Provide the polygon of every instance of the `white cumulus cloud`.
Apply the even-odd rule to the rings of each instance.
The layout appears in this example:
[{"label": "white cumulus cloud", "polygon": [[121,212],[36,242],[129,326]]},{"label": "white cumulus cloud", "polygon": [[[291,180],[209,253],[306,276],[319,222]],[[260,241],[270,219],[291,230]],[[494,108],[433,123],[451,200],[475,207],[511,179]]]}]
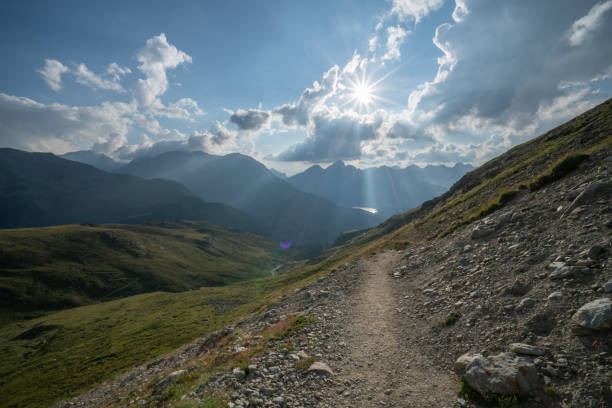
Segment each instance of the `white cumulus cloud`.
[{"label": "white cumulus cloud", "polygon": [[89,70],[85,64],[83,63],[77,65],[73,72],[76,77],[76,81],[81,84],[96,89],[111,90],[119,92],[125,92],[119,81],[121,76],[120,72],[127,72],[117,65],[116,67],[109,67],[112,72],[112,77],[108,79],[96,74]]},{"label": "white cumulus cloud", "polygon": [[64,65],[60,62],[56,60],[52,59],[46,59],[44,68],[38,71],[40,73],[47,84],[51,89],[57,92],[61,89],[61,75],[69,71],[69,68]]},{"label": "white cumulus cloud", "polygon": [[392,13],[395,13],[401,20],[405,20],[409,18],[413,19],[417,23],[419,22],[433,11],[440,9],[444,5],[444,0],[393,0]]},{"label": "white cumulus cloud", "polygon": [[323,74],[321,82],[315,81],[312,87],[305,90],[300,97],[297,102],[284,105],[275,109],[274,113],[281,116],[283,123],[288,126],[301,125],[307,125],[311,112],[324,103],[329,98],[335,94],[337,90],[339,74],[339,67],[335,65]]},{"label": "white cumulus cloud", "polygon": [[169,85],[166,70],[175,68],[181,64],[192,62],[192,58],[184,52],[179,50],[173,45],[168,43],[167,39],[164,33],[147,40],[145,46],[136,53],[136,58],[140,64],[137,68],[145,75],[145,79],[138,79],[135,92],[142,107],[149,109],[155,109],[162,108],[163,105],[159,97],[167,91]]},{"label": "white cumulus cloud", "polygon": [[399,60],[401,55],[400,51],[400,47],[403,43],[408,32],[399,26],[392,26],[387,28],[387,41],[386,45],[387,49],[386,53],[383,55],[382,60]]},{"label": "white cumulus cloud", "polygon": [[9,95],[0,92],[0,133],[2,137],[0,141],[3,146],[36,151],[52,151],[56,153],[63,153],[77,149],[87,149],[94,144],[105,145],[104,152],[108,153],[124,143],[132,124],[131,116],[135,111],[135,105],[119,102],[105,102],[100,105],[92,106],[72,106],[61,104],[43,104],[28,98]]}]

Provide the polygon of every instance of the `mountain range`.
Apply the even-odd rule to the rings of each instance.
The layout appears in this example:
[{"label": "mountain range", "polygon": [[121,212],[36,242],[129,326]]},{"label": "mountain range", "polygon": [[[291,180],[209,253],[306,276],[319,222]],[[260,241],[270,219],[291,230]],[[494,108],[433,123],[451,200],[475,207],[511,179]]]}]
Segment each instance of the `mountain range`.
[{"label": "mountain range", "polygon": [[411,209],[430,199],[443,193],[473,167],[469,165],[459,163],[452,167],[442,165],[421,167],[413,165],[405,168],[383,166],[363,169],[359,169],[350,165],[345,165],[341,160],[324,169],[316,164],[305,171],[288,178],[287,180],[303,191],[318,195],[342,206],[370,208],[376,210],[383,218],[387,218],[397,213]]},{"label": "mountain range", "polygon": [[123,164],[116,161],[102,153],[97,153],[93,151],[89,150],[84,150],[80,151],[76,151],[63,154],[58,157],[62,158],[91,165],[97,168],[102,170],[109,171],[119,167]]},{"label": "mountain range", "polygon": [[240,154],[231,154],[220,156],[199,152],[172,151],[155,156],[137,159],[114,171],[151,179],[159,178],[177,181],[200,196],[203,200],[223,203],[248,213],[267,227],[270,236],[281,241],[288,241],[295,245],[317,245],[332,242],[342,231],[372,227],[383,220],[380,216],[357,209],[342,207],[316,195],[302,191],[290,183],[277,177],[263,165],[250,157]]},{"label": "mountain range", "polygon": [[63,159],[49,153],[30,153],[3,147],[0,151],[0,195],[4,198],[0,202],[0,228],[15,228],[45,226],[75,223],[138,223],[182,219],[200,220],[259,233],[266,232],[263,227],[249,215],[223,204],[206,202],[177,182],[165,180],[147,180],[129,175],[109,173],[85,164]]},{"label": "mountain range", "polygon": [[290,177],[273,169],[269,169],[250,157],[239,154],[220,156],[199,152],[170,151],[159,155],[140,158],[124,165],[102,154],[91,151],[78,151],[65,154],[62,158],[89,164],[104,170],[136,176],[148,179],[164,179],[179,182],[205,201],[222,203],[243,211],[260,224],[260,228],[245,228],[253,232],[265,232],[275,239],[299,245],[325,245],[337,238],[339,234],[348,230],[359,230],[373,226],[390,216],[415,207],[423,202],[441,194],[473,167],[458,163],[454,167],[438,166],[379,167],[360,169],[339,161],[324,169],[317,164],[303,172]]}]

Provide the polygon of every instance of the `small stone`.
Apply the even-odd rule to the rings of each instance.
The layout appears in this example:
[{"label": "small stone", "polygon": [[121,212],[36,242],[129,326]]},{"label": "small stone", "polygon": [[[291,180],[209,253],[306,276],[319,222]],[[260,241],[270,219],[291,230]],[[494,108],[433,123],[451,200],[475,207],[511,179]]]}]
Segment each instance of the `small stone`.
[{"label": "small stone", "polygon": [[550,263],[548,266],[548,268],[555,270],[562,267],[566,266],[566,264],[564,262],[557,261]]},{"label": "small stone", "polygon": [[518,309],[522,310],[530,308],[534,306],[536,302],[535,301],[534,299],[530,298],[523,298],[518,305]]},{"label": "small stone", "polygon": [[559,300],[563,298],[563,296],[562,292],[557,291],[552,293],[548,296],[548,300],[554,301]]},{"label": "small stone", "polygon": [[323,374],[335,375],[334,374],[331,368],[326,364],[322,362],[313,362],[308,369],[308,372],[313,372]]},{"label": "small stone", "polygon": [[611,279],[604,284],[603,289],[605,293],[611,293],[612,291],[612,279]]},{"label": "small stone", "polygon": [[493,225],[487,225],[483,223],[476,226],[473,230],[471,234],[471,238],[474,239],[478,239],[486,237],[490,235],[494,232],[495,232],[495,226]]},{"label": "small stone", "polygon": [[571,277],[581,272],[587,272],[589,268],[582,266],[565,266],[558,268],[549,275],[549,279],[561,279]]},{"label": "small stone", "polygon": [[547,351],[542,348],[522,343],[511,343],[510,346],[510,350],[515,353],[518,354],[537,356],[543,356]]},{"label": "small stone", "polygon": [[558,377],[560,373],[560,370],[549,365],[547,365],[544,369],[544,371],[553,377]]},{"label": "small stone", "polygon": [[173,383],[178,380],[178,376],[179,377],[187,371],[185,370],[177,370],[179,371],[172,372],[161,381],[158,384],[160,388],[163,388]]},{"label": "small stone", "polygon": [[472,298],[479,298],[483,296],[484,294],[480,290],[476,290],[472,292],[471,291],[470,296]]},{"label": "small stone", "polygon": [[605,254],[605,250],[602,246],[598,245],[593,245],[589,250],[587,254],[589,258],[594,259],[598,259],[604,255]]},{"label": "small stone", "polygon": [[245,371],[237,367],[235,367],[232,372],[232,375],[236,378],[240,380],[240,379],[244,379],[246,376],[246,375]]}]

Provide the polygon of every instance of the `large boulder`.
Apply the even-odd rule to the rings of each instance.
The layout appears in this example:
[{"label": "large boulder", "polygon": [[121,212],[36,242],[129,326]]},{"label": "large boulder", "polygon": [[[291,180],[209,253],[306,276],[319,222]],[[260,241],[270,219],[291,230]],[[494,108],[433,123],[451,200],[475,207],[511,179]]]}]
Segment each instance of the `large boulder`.
[{"label": "large boulder", "polygon": [[572,320],[574,324],[573,333],[577,335],[583,335],[588,334],[592,331],[598,331],[612,328],[612,299],[608,298],[600,298],[584,305],[573,315]]},{"label": "large boulder", "polygon": [[485,357],[479,354],[468,353],[459,357],[455,363],[455,372],[474,389],[484,397],[495,394],[500,395],[522,395],[532,393],[537,387],[539,380],[535,366],[530,358],[518,356],[513,353],[503,353],[493,356]]}]

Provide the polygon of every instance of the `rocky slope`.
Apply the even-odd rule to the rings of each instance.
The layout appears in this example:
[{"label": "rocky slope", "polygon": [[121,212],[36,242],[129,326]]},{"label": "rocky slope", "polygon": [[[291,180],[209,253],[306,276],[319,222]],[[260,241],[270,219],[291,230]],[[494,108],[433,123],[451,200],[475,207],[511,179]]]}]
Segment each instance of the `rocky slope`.
[{"label": "rocky slope", "polygon": [[269,407],[453,407],[457,406],[586,407],[612,407],[612,311],[610,305],[612,294],[612,240],[612,157],[607,157],[594,167],[587,163],[562,179],[534,192],[524,190],[502,208],[437,240],[411,245],[401,251],[388,250],[344,265],[278,304],[275,308],[124,375],[61,406],[186,406]]}]

